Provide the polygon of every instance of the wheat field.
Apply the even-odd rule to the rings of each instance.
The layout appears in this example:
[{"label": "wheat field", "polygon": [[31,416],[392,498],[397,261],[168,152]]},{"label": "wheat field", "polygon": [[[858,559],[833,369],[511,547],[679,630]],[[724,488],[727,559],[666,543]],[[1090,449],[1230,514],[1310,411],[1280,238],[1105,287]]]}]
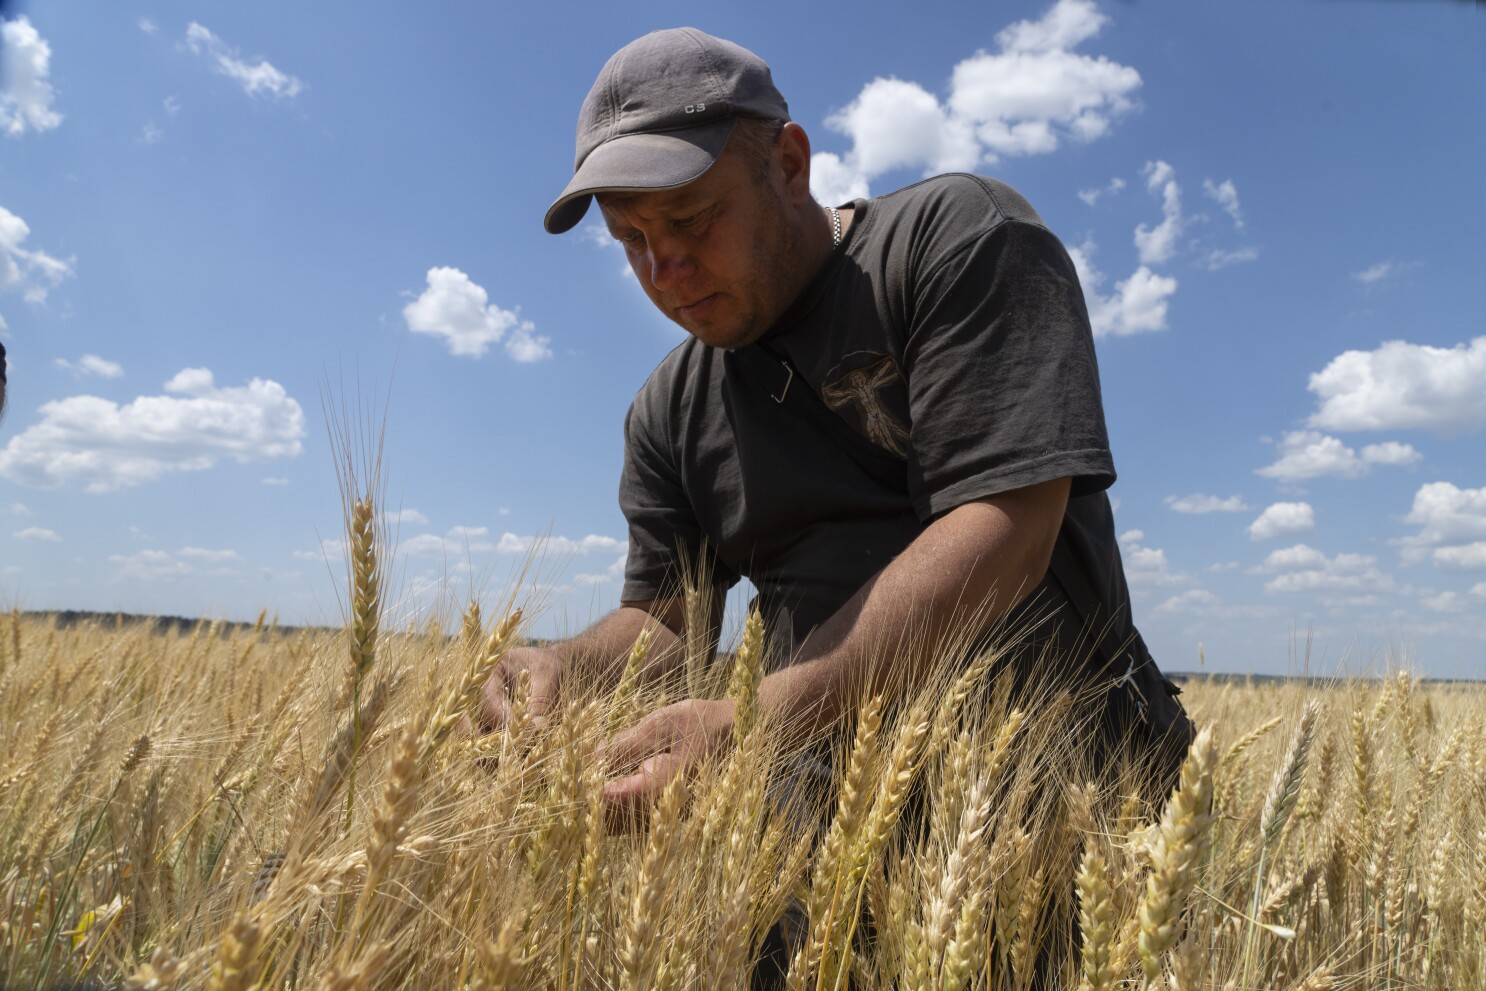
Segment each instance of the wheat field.
[{"label": "wheat field", "polygon": [[[17,612],[0,621],[0,984],[9,988],[746,988],[769,968],[787,988],[1465,989],[1486,987],[1486,692],[1479,686],[1425,684],[1402,670],[1384,679],[1256,683],[1189,679],[1183,699],[1201,730],[1174,793],[1147,803],[1130,775],[1094,767],[1067,741],[1078,700],[1051,692],[1015,709],[991,654],[943,671],[907,700],[866,699],[835,753],[835,791],[790,787],[801,758],[754,709],[762,632],[755,617],[720,661],[690,660],[671,682],[641,684],[642,644],[617,686],[571,679],[552,718],[532,719],[519,687],[510,722],[489,736],[468,731],[482,682],[524,629],[513,603],[468,604],[454,636],[435,618],[416,629],[384,630],[370,503],[352,506],[349,618],[341,631],[201,623],[183,632],[103,622],[69,625]],[[663,704],[693,693],[734,699],[740,716],[733,750],[668,788],[641,828],[610,828],[601,799],[603,738]]]},{"label": "wheat field", "polygon": [[[1408,675],[1327,684],[1187,682],[1186,700],[1202,731],[1170,802],[1149,809],[1114,783],[1088,783],[1055,729],[1063,719],[1002,708],[995,692],[969,692],[970,679],[994,677],[994,663],[943,679],[900,707],[867,699],[839,759],[841,784],[829,809],[802,806],[769,784],[792,762],[767,724],[752,720],[731,754],[665,793],[645,830],[611,833],[603,820],[599,740],[686,686],[574,688],[553,720],[516,716],[500,734],[471,737],[462,722],[491,663],[521,632],[514,611],[485,625],[471,608],[462,634],[422,631],[292,631],[204,624],[183,633],[9,615],[1,645],[0,954],[7,987],[249,988],[747,988],[759,947],[781,917],[795,922],[781,967],[791,988],[1486,988],[1486,694],[1473,686],[1423,685]],[[690,674],[702,691],[746,700],[757,675],[746,640],[728,663]],[[926,813],[903,817],[915,786],[928,795]]]}]

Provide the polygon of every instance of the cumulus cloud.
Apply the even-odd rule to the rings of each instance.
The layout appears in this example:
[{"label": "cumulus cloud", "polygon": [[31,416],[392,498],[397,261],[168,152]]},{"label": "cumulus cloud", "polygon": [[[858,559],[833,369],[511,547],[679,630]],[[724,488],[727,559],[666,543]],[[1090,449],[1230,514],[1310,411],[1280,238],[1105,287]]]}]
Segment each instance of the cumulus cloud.
[{"label": "cumulus cloud", "polygon": [[1410,445],[1392,441],[1364,446],[1359,453],[1336,438],[1314,431],[1291,431],[1285,433],[1279,445],[1279,458],[1273,464],[1255,470],[1256,474],[1286,482],[1325,476],[1353,478],[1368,474],[1375,465],[1403,466],[1417,463],[1423,456]]},{"label": "cumulus cloud", "polygon": [[1212,180],[1204,178],[1203,187],[1205,195],[1214,200],[1231,218],[1236,229],[1241,230],[1245,227],[1237,191],[1232,179],[1228,179],[1219,184],[1215,184]]},{"label": "cumulus cloud", "polygon": [[[590,535],[580,538],[545,535],[520,535],[506,531],[497,538],[490,540],[488,528],[483,526],[455,526],[442,535],[422,534],[399,542],[398,553],[415,557],[461,557],[467,554],[529,555],[535,559],[557,556],[565,557],[626,550],[627,541],[599,535]],[[296,551],[296,556],[318,558],[318,554]]]},{"label": "cumulus cloud", "polygon": [[142,17],[138,20],[137,25],[142,32],[148,34],[152,35],[157,33],[158,29],[157,25],[149,17]]},{"label": "cumulus cloud", "polygon": [[1162,201],[1163,220],[1154,229],[1140,223],[1135,230],[1134,239],[1142,265],[1158,265],[1170,260],[1186,223],[1182,212],[1180,187],[1175,180],[1173,167],[1162,160],[1146,163],[1142,171],[1147,180],[1147,187],[1150,192],[1159,196]]},{"label": "cumulus cloud", "polygon": [[824,151],[812,160],[812,189],[823,202],[841,202],[853,195],[866,195],[871,179],[901,167],[929,172],[974,168],[1005,155],[1048,154],[1065,141],[1089,142],[1105,134],[1116,119],[1132,110],[1141,79],[1135,68],[1073,51],[1100,32],[1108,20],[1091,0],[1058,0],[1039,20],[1016,22],[996,35],[997,52],[980,51],[953,67],[948,95],[942,99],[916,82],[880,77],[867,83],[852,102],[826,119],[827,127],[851,139],[852,147],[844,156]]},{"label": "cumulus cloud", "polygon": [[197,574],[238,574],[229,564],[242,560],[236,551],[189,547],[184,547],[174,552],[155,549],[143,550],[130,555],[111,555],[107,560],[116,566],[114,578],[147,581],[167,580]]},{"label": "cumulus cloud", "polygon": [[20,540],[50,542],[61,542],[61,538],[54,530],[38,527],[29,527],[13,532],[12,536],[16,539]]},{"label": "cumulus cloud", "polygon": [[1250,538],[1254,540],[1267,540],[1285,536],[1293,536],[1313,530],[1315,523],[1315,514],[1312,506],[1304,502],[1278,502],[1267,507],[1247,528]]},{"label": "cumulus cloud", "polygon": [[1174,511],[1187,514],[1205,514],[1217,512],[1242,512],[1250,508],[1240,495],[1235,495],[1225,498],[1204,494],[1192,494],[1184,497],[1167,496],[1163,502]]},{"label": "cumulus cloud", "polygon": [[225,458],[245,462],[290,458],[299,455],[306,430],[302,407],[276,382],[255,378],[242,387],[217,387],[209,369],[188,367],[164,385],[167,395],[139,397],[124,405],[86,394],[49,402],[40,407],[41,420],[10,440],[0,454],[0,476],[16,483],[45,489],[78,482],[94,493],[151,482],[171,472],[207,470]]},{"label": "cumulus cloud", "polygon": [[402,524],[419,525],[425,525],[429,522],[425,515],[415,509],[405,508],[395,511],[383,512],[381,519],[385,525],[398,525]]},{"label": "cumulus cloud", "polygon": [[1115,194],[1123,190],[1126,186],[1125,180],[1119,177],[1113,177],[1105,187],[1079,190],[1076,195],[1088,206],[1095,206],[1099,200],[1105,196]]},{"label": "cumulus cloud", "polygon": [[121,377],[124,373],[121,365],[92,354],[84,354],[76,363],[60,357],[54,361],[55,366],[70,372],[76,377],[93,376],[110,379]]},{"label": "cumulus cloud", "polygon": [[19,136],[28,131],[44,131],[56,128],[62,121],[62,115],[52,109],[55,92],[49,81],[51,48],[24,15],[11,20],[0,21],[0,129],[12,136]]},{"label": "cumulus cloud", "polygon": [[1076,269],[1085,298],[1095,337],[1118,336],[1166,329],[1167,323],[1168,301],[1175,292],[1178,284],[1175,278],[1155,274],[1143,264],[1128,278],[1115,284],[1114,293],[1108,297],[1098,290],[1107,278],[1092,262],[1095,244],[1087,239],[1082,245],[1067,248]]},{"label": "cumulus cloud", "polygon": [[1352,278],[1366,285],[1374,285],[1386,279],[1395,269],[1394,263],[1390,260],[1383,260],[1361,271],[1352,274]]},{"label": "cumulus cloud", "polygon": [[1209,271],[1217,271],[1235,264],[1247,263],[1256,260],[1259,256],[1259,250],[1254,247],[1245,247],[1232,250],[1220,249],[1212,249],[1198,259],[1197,263],[1200,267]]},{"label": "cumulus cloud", "polygon": [[442,338],[450,353],[457,356],[482,357],[490,346],[505,339],[506,352],[516,361],[526,363],[552,357],[549,338],[537,335],[531,322],[520,319],[517,311],[504,309],[489,303],[487,291],[459,269],[450,267],[434,267],[427,271],[427,288],[402,310],[407,324],[412,331]]},{"label": "cumulus cloud", "polygon": [[192,22],[187,29],[185,46],[191,53],[205,56],[212,64],[215,72],[235,81],[249,96],[267,95],[276,98],[291,98],[297,95],[304,86],[301,80],[280,70],[263,58],[252,60],[241,58],[237,50],[226,44],[215,34],[199,23]]},{"label": "cumulus cloud", "polygon": [[1429,611],[1443,613],[1455,613],[1465,611],[1467,604],[1457,592],[1451,591],[1446,591],[1441,593],[1423,596],[1420,600],[1422,606]]},{"label": "cumulus cloud", "polygon": [[1271,552],[1257,571],[1276,575],[1265,586],[1266,591],[1276,593],[1314,592],[1341,593],[1353,596],[1392,591],[1395,587],[1393,579],[1378,568],[1376,558],[1369,555],[1343,553],[1329,557],[1319,550],[1304,544],[1297,545]]},{"label": "cumulus cloud", "polygon": [[273,476],[261,478],[260,483],[267,486],[281,487],[289,485],[290,483],[288,478]]},{"label": "cumulus cloud", "polygon": [[1308,389],[1320,399],[1319,409],[1309,418],[1309,426],[1335,430],[1388,430],[1422,428],[1445,434],[1465,433],[1486,427],[1486,335],[1448,348],[1412,344],[1401,340],[1390,341],[1371,351],[1352,350],[1342,353],[1309,378]]},{"label": "cumulus cloud", "polygon": [[1402,548],[1405,563],[1416,563],[1427,559],[1441,567],[1464,570],[1486,569],[1486,486],[1476,489],[1462,488],[1448,481],[1424,484],[1416,492],[1410,511],[1403,520],[1420,528],[1417,534],[1397,541]]},{"label": "cumulus cloud", "polygon": [[1188,575],[1173,572],[1163,550],[1145,546],[1145,533],[1139,529],[1127,531],[1118,537],[1127,581],[1132,587],[1173,585],[1190,582]]},{"label": "cumulus cloud", "polygon": [[39,249],[27,249],[24,245],[30,234],[30,226],[21,218],[0,205],[0,292],[20,292],[28,302],[43,303],[50,289],[74,274],[73,259],[61,260]]}]

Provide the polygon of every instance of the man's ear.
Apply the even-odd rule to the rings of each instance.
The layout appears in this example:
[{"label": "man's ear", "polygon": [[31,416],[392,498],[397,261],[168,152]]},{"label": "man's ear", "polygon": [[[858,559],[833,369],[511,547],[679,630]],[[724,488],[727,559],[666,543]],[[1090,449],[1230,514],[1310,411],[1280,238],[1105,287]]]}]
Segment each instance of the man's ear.
[{"label": "man's ear", "polygon": [[785,124],[778,138],[776,149],[777,159],[781,166],[786,190],[792,205],[801,206],[811,199],[809,187],[811,150],[808,135],[798,123],[792,121]]}]

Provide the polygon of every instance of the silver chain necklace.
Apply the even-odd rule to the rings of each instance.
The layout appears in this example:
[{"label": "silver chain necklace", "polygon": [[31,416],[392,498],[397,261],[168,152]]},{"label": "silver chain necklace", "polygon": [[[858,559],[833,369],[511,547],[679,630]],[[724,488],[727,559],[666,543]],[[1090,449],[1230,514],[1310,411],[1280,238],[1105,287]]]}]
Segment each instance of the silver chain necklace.
[{"label": "silver chain necklace", "polygon": [[837,208],[833,207],[828,207],[832,220],[833,247],[839,247],[842,242],[842,223],[840,214]]}]

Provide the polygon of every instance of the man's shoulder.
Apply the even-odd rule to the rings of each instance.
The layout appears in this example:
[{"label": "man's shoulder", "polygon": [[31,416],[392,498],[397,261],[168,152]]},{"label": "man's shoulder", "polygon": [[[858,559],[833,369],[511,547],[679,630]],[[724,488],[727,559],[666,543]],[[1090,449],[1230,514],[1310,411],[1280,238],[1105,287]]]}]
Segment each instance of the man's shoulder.
[{"label": "man's shoulder", "polygon": [[710,379],[720,352],[689,335],[661,360],[637,392],[631,406],[631,415],[640,415],[650,422],[674,418],[691,399],[712,392],[706,384]]},{"label": "man's shoulder", "polygon": [[948,173],[931,177],[873,199],[871,206],[880,220],[890,224],[931,222],[947,224],[956,228],[972,228],[983,231],[996,228],[1007,222],[1019,222],[1045,226],[1040,216],[1025,197],[1010,185],[994,178],[970,173]]}]

